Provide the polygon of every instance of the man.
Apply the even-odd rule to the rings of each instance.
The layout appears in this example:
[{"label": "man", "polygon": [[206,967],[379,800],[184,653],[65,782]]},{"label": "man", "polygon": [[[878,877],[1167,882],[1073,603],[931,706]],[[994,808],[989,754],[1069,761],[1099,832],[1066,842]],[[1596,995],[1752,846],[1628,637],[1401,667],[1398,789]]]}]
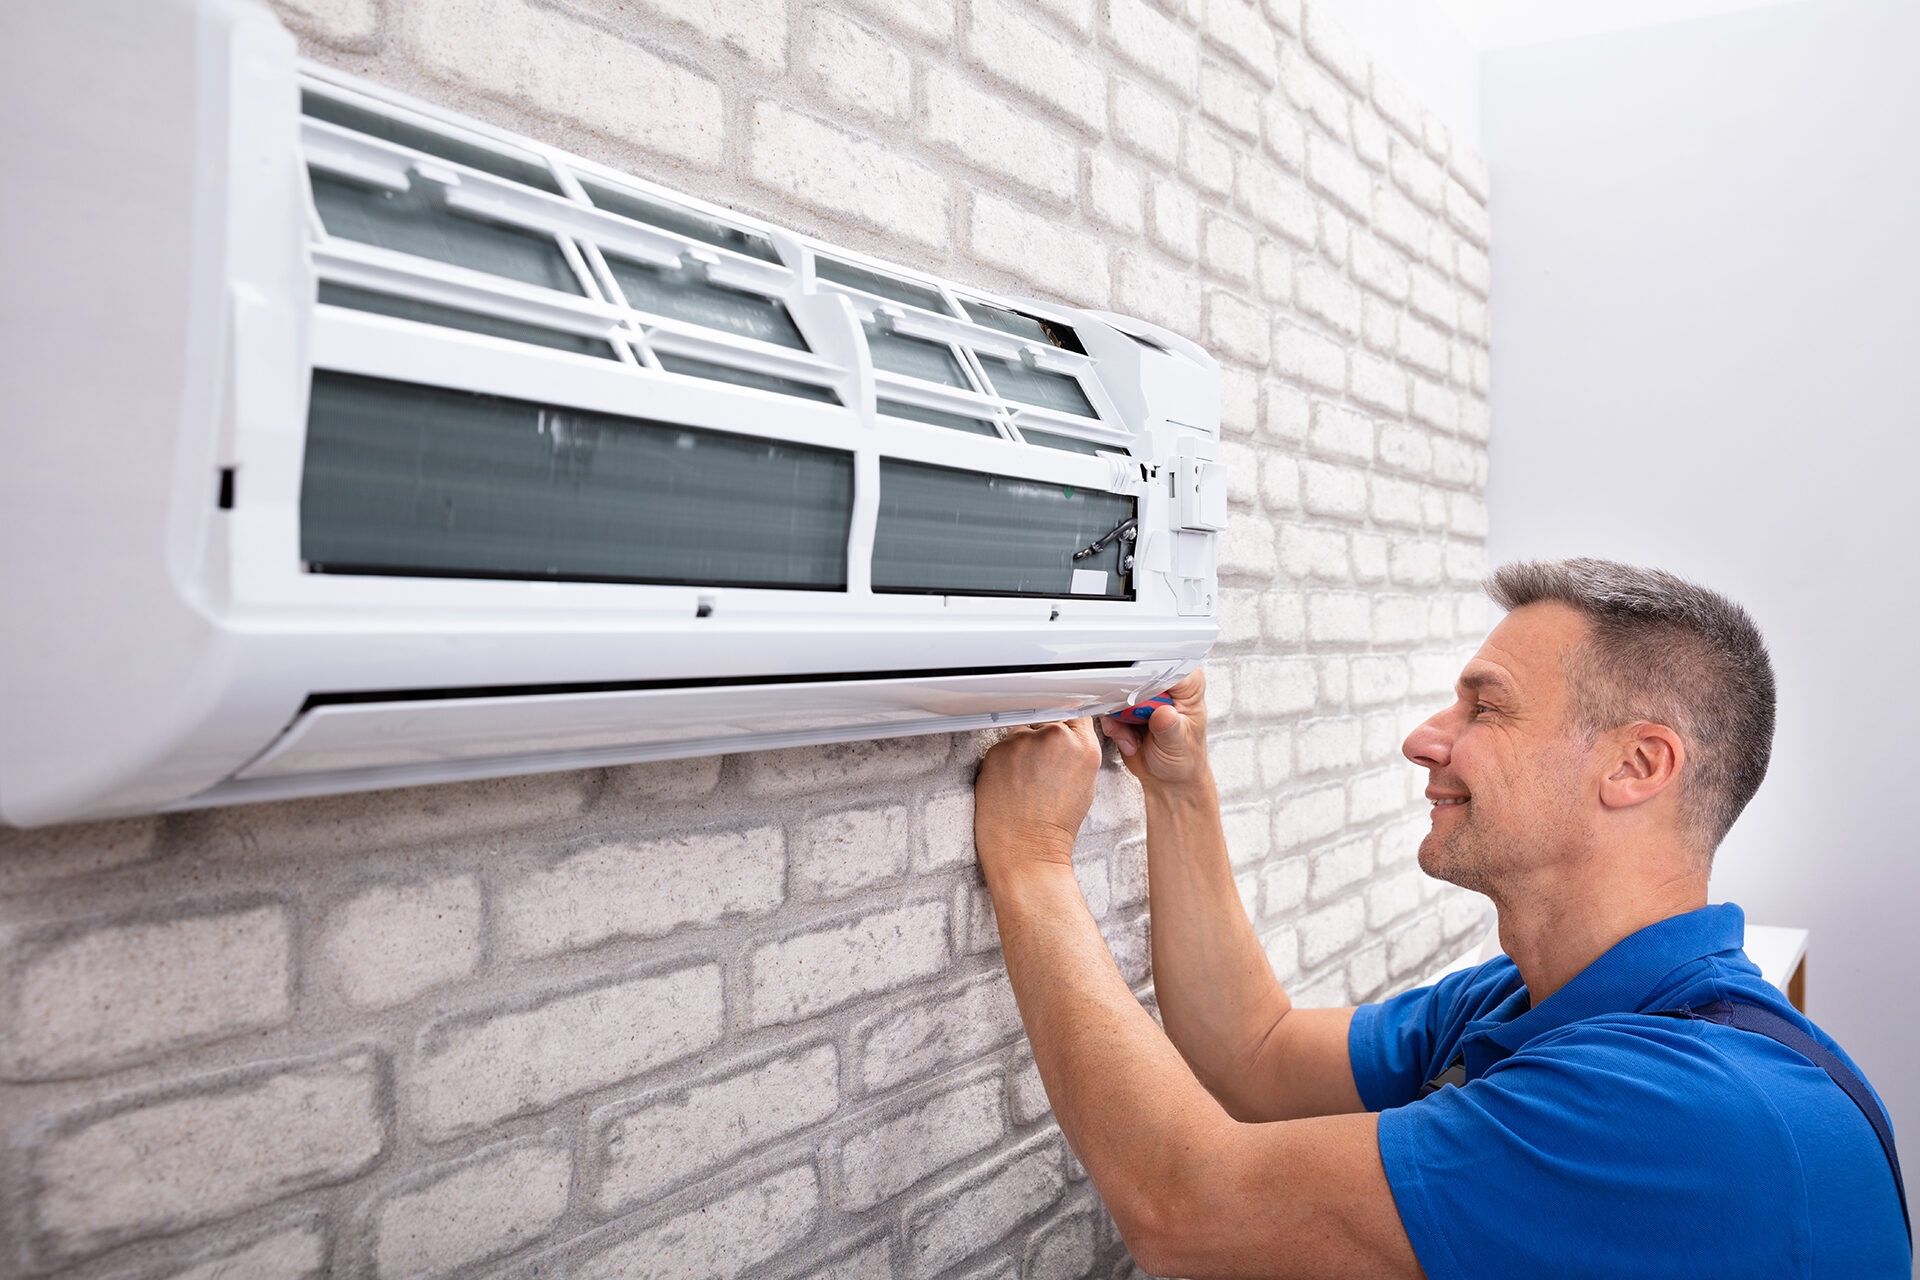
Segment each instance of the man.
[{"label": "man", "polygon": [[1487,587],[1508,613],[1460,675],[1455,703],[1413,730],[1403,750],[1427,774],[1432,826],[1419,851],[1423,870],[1491,897],[1506,956],[1376,1006],[1292,1010],[1239,906],[1205,753],[1204,678],[1189,677],[1143,729],[1102,722],[1145,792],[1154,980],[1164,1035],[1127,991],[1077,890],[1070,857],[1102,753],[1087,721],[1017,730],[986,755],[978,778],[976,837],[1018,1003],[1055,1113],[1141,1266],[1156,1275],[1522,1277],[1908,1277],[1911,1257],[1893,1165],[1864,1109],[1810,1059],[1760,1032],[1670,1013],[1705,1007],[1770,1010],[1818,1056],[1838,1048],[1790,1008],[1744,956],[1739,908],[1706,905],[1710,856],[1765,774],[1775,714],[1771,664],[1752,620],[1724,598],[1664,573],[1580,560],[1503,567]]}]

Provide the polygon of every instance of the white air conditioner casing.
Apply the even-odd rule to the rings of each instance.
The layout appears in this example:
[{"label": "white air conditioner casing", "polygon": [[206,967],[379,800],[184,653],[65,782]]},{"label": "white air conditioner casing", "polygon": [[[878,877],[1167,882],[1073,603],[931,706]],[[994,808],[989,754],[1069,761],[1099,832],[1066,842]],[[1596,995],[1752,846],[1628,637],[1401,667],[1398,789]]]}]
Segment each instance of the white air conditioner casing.
[{"label": "white air conditioner casing", "polygon": [[0,209],[5,262],[0,518],[6,644],[0,672],[0,822],[20,826],[426,782],[1053,719],[1114,710],[1156,693],[1196,666],[1216,637],[1215,545],[1226,520],[1215,363],[1191,342],[1131,319],[997,296],[842,250],[307,64],[269,12],[244,0],[123,0],[25,7],[9,19],[0,118],[15,181]]}]

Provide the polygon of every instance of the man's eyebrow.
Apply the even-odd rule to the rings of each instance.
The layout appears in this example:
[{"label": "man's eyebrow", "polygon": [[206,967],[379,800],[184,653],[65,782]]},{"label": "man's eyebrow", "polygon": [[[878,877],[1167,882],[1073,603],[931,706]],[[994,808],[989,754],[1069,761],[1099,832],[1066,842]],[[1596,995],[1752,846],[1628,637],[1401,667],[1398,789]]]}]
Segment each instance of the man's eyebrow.
[{"label": "man's eyebrow", "polygon": [[1497,698],[1511,698],[1515,692],[1512,685],[1502,676],[1489,670],[1476,672],[1463,673],[1458,682],[1461,690],[1488,694]]}]

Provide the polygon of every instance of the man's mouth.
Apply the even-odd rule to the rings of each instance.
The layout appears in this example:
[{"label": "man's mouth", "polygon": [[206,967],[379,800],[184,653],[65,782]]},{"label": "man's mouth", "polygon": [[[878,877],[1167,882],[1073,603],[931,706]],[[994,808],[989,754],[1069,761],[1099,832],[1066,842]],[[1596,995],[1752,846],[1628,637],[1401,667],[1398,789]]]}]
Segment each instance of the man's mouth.
[{"label": "man's mouth", "polygon": [[1459,806],[1467,804],[1470,797],[1464,796],[1428,796],[1429,799],[1434,808]]}]

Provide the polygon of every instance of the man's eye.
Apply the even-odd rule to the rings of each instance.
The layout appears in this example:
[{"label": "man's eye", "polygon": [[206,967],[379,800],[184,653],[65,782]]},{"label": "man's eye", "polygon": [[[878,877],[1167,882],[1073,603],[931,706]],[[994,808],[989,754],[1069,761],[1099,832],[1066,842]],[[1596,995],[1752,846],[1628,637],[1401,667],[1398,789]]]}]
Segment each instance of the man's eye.
[{"label": "man's eye", "polygon": [[1472,714],[1473,718],[1479,718],[1484,714],[1491,713],[1494,709],[1483,703],[1475,703],[1472,709]]}]

